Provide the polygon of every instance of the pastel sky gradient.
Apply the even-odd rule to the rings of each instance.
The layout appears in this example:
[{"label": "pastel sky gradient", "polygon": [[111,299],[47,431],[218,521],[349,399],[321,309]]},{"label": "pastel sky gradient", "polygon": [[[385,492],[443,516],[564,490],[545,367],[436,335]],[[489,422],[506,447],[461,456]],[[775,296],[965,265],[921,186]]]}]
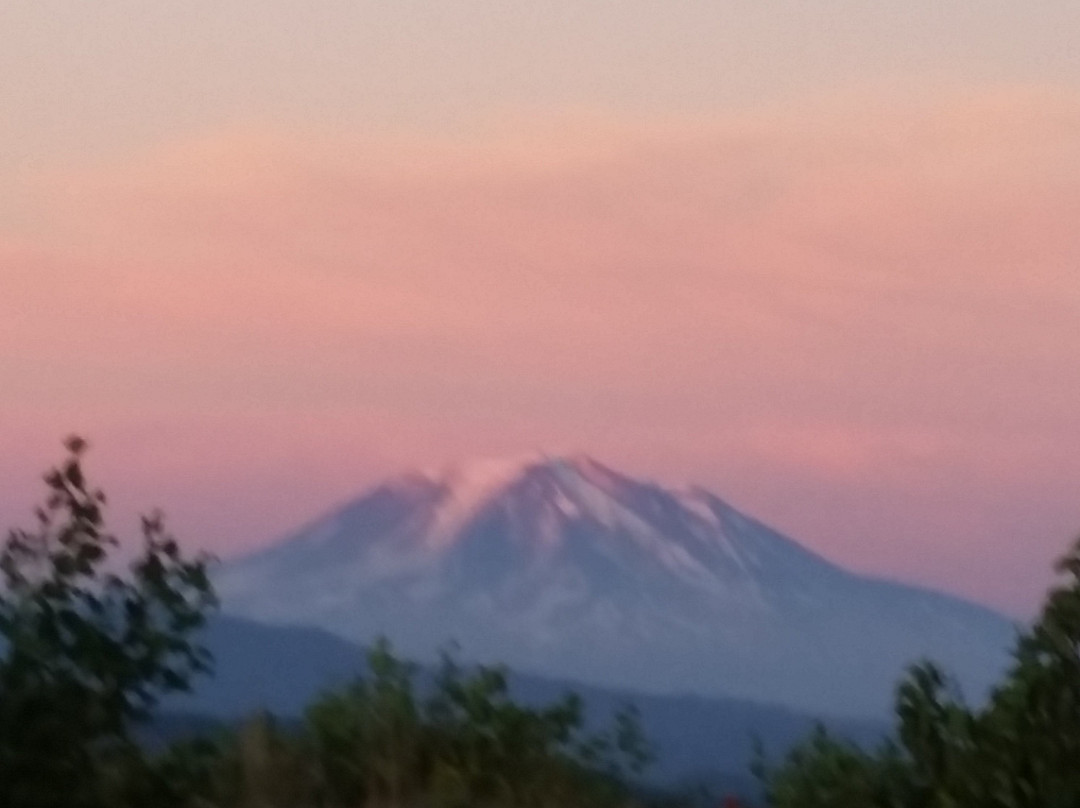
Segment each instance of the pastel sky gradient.
[{"label": "pastel sky gradient", "polygon": [[1021,616],[1031,615],[1050,577],[1049,564],[1080,530],[1080,8],[1075,2],[782,0],[777,2],[344,2],[15,2],[0,7],[0,526],[25,522],[63,434],[79,430],[97,446],[90,462],[126,520],[137,507],[163,504],[183,538],[227,556],[266,541],[401,467],[540,449],[584,451],[617,468],[670,483],[697,481],[833,559],[857,569],[947,589]]}]

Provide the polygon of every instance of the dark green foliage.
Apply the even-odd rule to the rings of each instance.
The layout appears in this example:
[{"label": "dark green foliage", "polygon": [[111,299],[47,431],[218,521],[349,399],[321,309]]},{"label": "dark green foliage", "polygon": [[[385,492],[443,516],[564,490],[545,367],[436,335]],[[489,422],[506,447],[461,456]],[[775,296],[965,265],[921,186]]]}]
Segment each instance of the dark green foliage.
[{"label": "dark green foliage", "polygon": [[493,667],[463,668],[447,654],[429,696],[417,696],[415,668],[395,658],[385,640],[376,645],[369,656],[370,678],[319,698],[308,710],[304,741],[312,751],[330,805],[418,805],[451,808],[471,806],[514,806],[615,805],[628,801],[620,776],[639,771],[649,756],[632,711],[618,715],[612,733],[595,735],[584,732],[581,701],[573,694],[538,710],[524,706],[511,699],[505,670]]},{"label": "dark green foliage", "polygon": [[894,808],[1062,808],[1080,805],[1080,541],[1056,567],[1065,579],[1049,593],[1038,622],[1019,639],[1010,671],[983,708],[969,708],[940,671],[928,663],[913,668],[897,690],[897,741],[871,754],[820,733],[792,753],[778,770],[761,769],[771,804],[780,808]]},{"label": "dark green foliage", "polygon": [[[291,731],[281,731],[269,717],[258,717],[215,744],[176,746],[154,764],[151,782],[163,805],[190,806],[289,808],[316,806],[323,808],[543,808],[627,806],[635,804],[619,774],[639,770],[647,754],[631,710],[617,720],[611,734],[590,735],[582,729],[581,703],[571,695],[538,710],[520,705],[509,696],[505,671],[490,667],[463,668],[446,656],[435,683],[417,686],[417,668],[393,655],[388,643],[380,641],[369,654],[370,675],[319,697],[310,707],[302,725]],[[187,801],[175,802],[175,794],[187,795]]]},{"label": "dark green foliage", "polygon": [[160,513],[143,519],[143,549],[124,575],[109,570],[108,555],[118,544],[104,522],[105,497],[85,481],[81,461],[86,445],[80,438],[67,440],[68,459],[44,477],[49,492],[33,529],[11,531],[0,553],[0,805],[32,808],[98,806],[117,798],[118,783],[142,764],[128,734],[132,723],[144,719],[162,694],[187,688],[193,676],[209,667],[208,655],[192,638],[215,603],[204,558],[186,559],[164,527]]},{"label": "dark green foliage", "polygon": [[807,741],[792,751],[780,770],[772,771],[762,764],[758,766],[759,773],[767,783],[767,792],[770,804],[787,808],[834,808],[841,805],[850,808],[891,808],[910,805],[909,778],[906,762],[895,747],[888,746],[873,755],[848,742],[833,738],[820,727]]}]

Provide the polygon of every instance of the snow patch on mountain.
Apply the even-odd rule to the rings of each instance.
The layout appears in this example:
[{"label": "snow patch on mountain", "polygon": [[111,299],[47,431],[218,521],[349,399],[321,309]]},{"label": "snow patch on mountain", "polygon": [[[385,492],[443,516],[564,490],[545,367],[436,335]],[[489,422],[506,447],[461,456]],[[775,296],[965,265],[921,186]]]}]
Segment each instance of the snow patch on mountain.
[{"label": "snow patch on mountain", "polygon": [[977,695],[1003,667],[1013,631],[1009,623],[991,612],[947,596],[850,574],[696,486],[674,490],[624,476],[585,456],[553,457],[538,454],[506,461],[484,461],[395,478],[265,550],[225,566],[216,580],[227,611],[267,622],[314,625],[362,642],[384,633],[406,652],[428,659],[452,639],[476,659],[506,662],[522,669],[623,687],[733,695],[834,712],[866,713],[885,709],[903,667],[923,657],[937,658]]}]

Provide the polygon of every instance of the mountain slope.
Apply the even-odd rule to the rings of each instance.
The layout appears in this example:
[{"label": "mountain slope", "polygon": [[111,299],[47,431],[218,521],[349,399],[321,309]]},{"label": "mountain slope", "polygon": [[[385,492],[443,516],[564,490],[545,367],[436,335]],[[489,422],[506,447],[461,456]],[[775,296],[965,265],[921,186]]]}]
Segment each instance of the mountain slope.
[{"label": "mountain slope", "polygon": [[924,656],[939,660],[976,696],[1000,673],[1014,631],[1006,620],[983,608],[928,591],[852,575],[700,489],[670,490],[623,476],[587,458],[543,458],[480,463],[431,474],[411,474],[389,481],[267,550],[225,566],[216,580],[227,611],[267,622],[316,626],[361,642],[385,633],[407,654],[427,659],[453,638],[469,659],[505,662],[518,669],[623,688],[733,696],[782,703],[807,710],[858,715],[883,713],[902,667]]}]

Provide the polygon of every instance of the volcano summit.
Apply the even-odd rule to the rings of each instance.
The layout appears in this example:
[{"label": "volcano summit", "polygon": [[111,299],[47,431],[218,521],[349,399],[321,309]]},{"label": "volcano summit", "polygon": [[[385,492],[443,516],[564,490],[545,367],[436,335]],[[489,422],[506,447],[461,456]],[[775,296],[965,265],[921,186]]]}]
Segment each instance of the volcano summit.
[{"label": "volcano summit", "polygon": [[267,549],[225,565],[216,581],[226,611],[269,623],[316,626],[364,643],[383,633],[404,653],[427,660],[453,639],[467,659],[505,662],[516,669],[634,690],[735,696],[835,714],[872,715],[885,711],[904,666],[927,657],[940,663],[973,696],[979,698],[1004,667],[1015,629],[1004,617],[954,597],[847,572],[699,488],[670,489],[624,476],[587,457],[536,457],[515,461],[488,461],[392,479]]}]

